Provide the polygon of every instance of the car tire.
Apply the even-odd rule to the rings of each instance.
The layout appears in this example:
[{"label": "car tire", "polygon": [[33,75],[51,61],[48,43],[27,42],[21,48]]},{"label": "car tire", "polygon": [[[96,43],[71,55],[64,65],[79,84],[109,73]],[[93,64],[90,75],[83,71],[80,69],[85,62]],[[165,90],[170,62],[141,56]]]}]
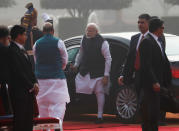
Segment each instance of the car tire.
[{"label": "car tire", "polygon": [[122,87],[117,91],[116,96],[115,102],[116,112],[116,116],[119,121],[123,123],[136,123],[138,119],[139,105],[137,94],[135,90],[135,88],[133,88],[125,86],[126,87]]}]

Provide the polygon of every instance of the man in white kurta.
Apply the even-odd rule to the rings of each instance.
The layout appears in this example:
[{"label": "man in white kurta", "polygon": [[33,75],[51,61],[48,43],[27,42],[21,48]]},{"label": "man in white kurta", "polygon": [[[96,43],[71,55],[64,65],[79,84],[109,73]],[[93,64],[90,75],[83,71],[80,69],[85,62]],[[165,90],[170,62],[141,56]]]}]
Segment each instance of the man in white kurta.
[{"label": "man in white kurta", "polygon": [[66,48],[63,41],[53,36],[54,32],[54,31],[53,27],[51,23],[45,23],[44,28],[43,26],[43,31],[45,35],[35,43],[33,50],[34,50],[35,62],[35,73],[39,83],[39,89],[40,87],[39,93],[37,97],[37,100],[39,108],[40,117],[54,117],[60,119],[62,122],[64,117],[66,108],[66,103],[69,103],[70,101],[65,75],[63,71],[66,67],[66,66],[68,59]]},{"label": "man in white kurta", "polygon": [[[78,67],[80,64],[80,70],[76,77],[75,81],[76,85],[76,92],[78,93],[91,94],[94,92],[96,95],[98,106],[98,114],[96,123],[98,124],[103,122],[103,109],[105,101],[105,93],[109,88],[109,76],[111,65],[111,59],[112,61],[111,55],[109,49],[109,45],[107,41],[103,39],[101,35],[98,34],[98,27],[95,23],[90,23],[89,25],[88,23],[86,30],[86,34],[83,38],[81,42],[81,45],[80,50],[77,56],[74,67]],[[92,44],[96,44],[97,45],[92,45]],[[90,47],[85,47],[85,46],[89,46]],[[85,48],[87,49],[85,51],[84,47]],[[85,61],[87,62],[85,64],[84,60]],[[97,53],[94,51],[98,51]],[[101,49],[96,49],[99,48]]]}]

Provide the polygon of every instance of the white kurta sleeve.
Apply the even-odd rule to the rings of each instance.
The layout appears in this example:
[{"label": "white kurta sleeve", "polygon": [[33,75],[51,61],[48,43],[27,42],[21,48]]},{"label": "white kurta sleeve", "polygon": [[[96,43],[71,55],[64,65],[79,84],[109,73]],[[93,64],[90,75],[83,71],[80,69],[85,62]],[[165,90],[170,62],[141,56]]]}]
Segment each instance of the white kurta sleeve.
[{"label": "white kurta sleeve", "polygon": [[81,41],[80,48],[78,53],[75,59],[75,64],[74,65],[75,67],[79,67],[83,53],[82,44],[82,39]]},{"label": "white kurta sleeve", "polygon": [[104,76],[109,76],[111,67],[111,62],[112,60],[109,48],[109,45],[107,41],[104,41],[104,43],[102,45],[101,51],[105,59],[105,69]]},{"label": "white kurta sleeve", "polygon": [[66,48],[64,42],[61,40],[59,40],[58,45],[59,51],[60,49],[60,53],[62,60],[62,69],[64,70],[65,69],[68,62],[68,56]]},{"label": "white kurta sleeve", "polygon": [[36,48],[36,41],[33,47],[34,60],[36,63],[36,56],[35,52]]}]

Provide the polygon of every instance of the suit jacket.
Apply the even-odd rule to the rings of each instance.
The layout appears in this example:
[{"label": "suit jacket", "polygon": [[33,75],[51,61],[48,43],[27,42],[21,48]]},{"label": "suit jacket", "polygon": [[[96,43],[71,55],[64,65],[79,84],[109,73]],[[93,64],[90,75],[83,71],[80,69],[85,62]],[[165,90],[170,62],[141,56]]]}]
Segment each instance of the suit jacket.
[{"label": "suit jacket", "polygon": [[8,69],[9,63],[8,64],[9,57],[8,59],[9,52],[8,47],[7,47],[0,43],[0,85],[1,83],[0,92],[0,96],[2,100],[2,106],[3,106],[5,110],[4,111],[5,114],[4,115],[8,113],[9,113],[10,110],[8,109],[10,109],[8,103],[8,98],[6,88],[6,83],[8,83],[9,77],[10,76],[9,73],[9,67]]},{"label": "suit jacket", "polygon": [[13,95],[14,93],[16,98],[16,96],[19,97],[23,95],[21,94],[28,93],[29,91],[29,89],[33,88],[33,86],[36,82],[37,84],[37,80],[32,70],[32,65],[28,56],[28,59],[24,54],[22,50],[13,42],[12,41],[10,46],[11,60],[11,73],[10,84],[9,82]]},{"label": "suit jacket", "polygon": [[122,74],[124,77],[124,83],[130,83],[132,82],[132,78],[134,70],[135,70],[134,67],[136,56],[136,49],[140,35],[140,34],[141,33],[137,34],[131,37],[130,46],[128,54],[124,68]]},{"label": "suit jacket", "polygon": [[9,52],[7,51],[9,51],[7,47],[6,47],[2,44],[0,42],[0,62],[1,60],[0,65],[0,84],[5,83],[7,83],[9,76],[8,64],[9,66],[8,62],[8,58]]},{"label": "suit jacket", "polygon": [[157,82],[160,83],[161,86],[168,87],[171,83],[171,78],[172,80],[170,65],[169,61],[164,50],[163,51],[163,55],[160,48],[158,44],[151,34],[148,34],[145,39],[141,42],[139,49],[140,55],[140,65],[141,83],[142,83],[141,87],[148,90],[153,90],[152,87],[153,84]]}]

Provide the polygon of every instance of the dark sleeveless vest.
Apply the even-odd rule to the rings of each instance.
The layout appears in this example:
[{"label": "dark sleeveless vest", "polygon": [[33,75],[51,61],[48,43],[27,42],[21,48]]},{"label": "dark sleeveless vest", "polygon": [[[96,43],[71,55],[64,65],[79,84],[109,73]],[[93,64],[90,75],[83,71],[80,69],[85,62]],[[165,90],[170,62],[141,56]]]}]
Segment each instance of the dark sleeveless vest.
[{"label": "dark sleeveless vest", "polygon": [[86,36],[83,37],[82,44],[83,53],[80,64],[80,68],[79,71],[82,76],[84,76],[88,73],[90,74],[90,78],[95,78],[104,76],[105,65],[105,61],[104,57],[101,52],[102,45],[104,41],[104,38],[100,35],[99,34],[95,36],[97,37],[91,38],[86,38]]}]

